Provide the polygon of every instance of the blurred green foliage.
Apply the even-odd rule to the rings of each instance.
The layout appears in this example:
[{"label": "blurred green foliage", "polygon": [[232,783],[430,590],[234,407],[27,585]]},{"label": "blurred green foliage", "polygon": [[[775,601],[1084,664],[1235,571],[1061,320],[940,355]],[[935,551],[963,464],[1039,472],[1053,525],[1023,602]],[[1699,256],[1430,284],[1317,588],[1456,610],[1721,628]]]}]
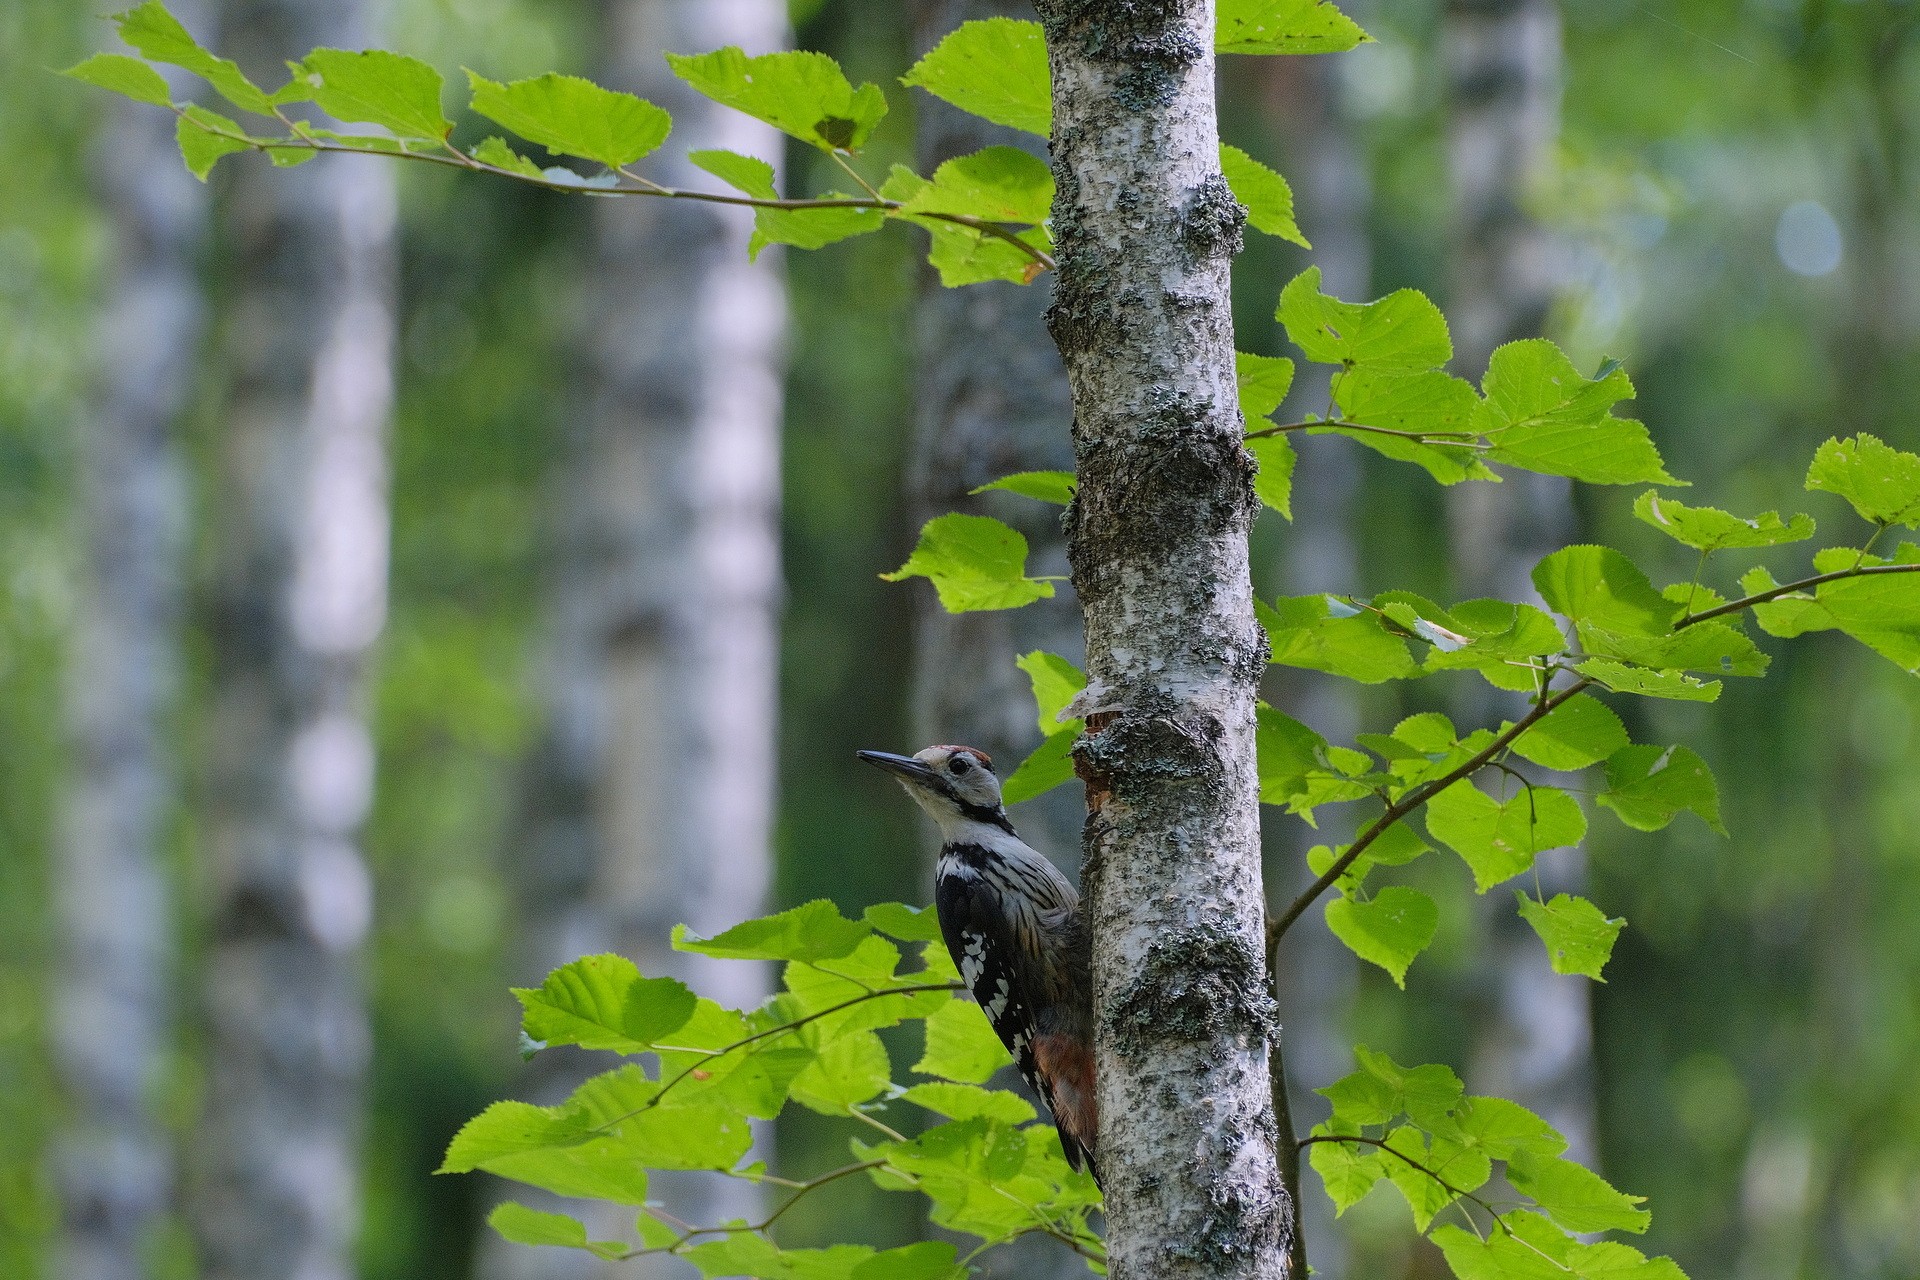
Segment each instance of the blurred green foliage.
[{"label": "blurred green foliage", "polygon": [[[1603,1156],[1610,1177],[1659,1206],[1647,1251],[1673,1254],[1693,1276],[1909,1276],[1920,1272],[1920,1112],[1910,1080],[1920,1049],[1920,751],[1912,680],[1834,636],[1781,647],[1765,685],[1732,684],[1714,708],[1639,706],[1628,723],[1636,739],[1691,741],[1719,774],[1728,841],[1689,821],[1652,837],[1596,825],[1589,845],[1594,897],[1630,919],[1595,1004]],[[1865,429],[1912,449],[1920,365],[1912,255],[1920,46],[1912,0],[1586,0],[1567,7],[1568,75],[1559,177],[1535,208],[1575,246],[1573,278],[1554,330],[1584,369],[1617,355],[1634,369],[1642,418],[1674,467],[1736,510],[1799,508],[1803,462],[1820,440]],[[375,695],[381,792],[366,839],[380,890],[371,966],[376,1042],[362,1263],[368,1277],[464,1277],[482,1208],[475,1180],[426,1177],[458,1123],[510,1088],[514,1010],[504,996],[514,781],[538,720],[536,673],[553,462],[568,406],[566,345],[583,222],[576,204],[497,184],[407,174],[401,370],[396,418],[393,608]],[[36,1275],[53,1217],[44,1151],[59,1097],[44,1056],[50,860],[61,766],[60,679],[72,556],[71,443],[83,426],[103,234],[84,171],[100,98],[40,74],[106,45],[105,28],[62,0],[17,0],[0,11],[0,146],[11,175],[0,223],[0,1134],[0,1275]],[[788,259],[795,323],[787,427],[779,900],[830,896],[846,907],[924,895],[917,829],[852,763],[853,748],[902,743],[909,644],[905,591],[877,582],[913,545],[900,486],[911,418],[910,319],[919,267],[908,237],[876,236]],[[1412,284],[1445,301],[1447,219],[1437,4],[1426,0],[1360,16],[1380,42],[1344,56],[1337,82],[1371,168],[1375,292]],[[387,41],[445,66],[470,64],[497,78],[585,66],[592,7],[575,0],[398,0]],[[1400,999],[1383,973],[1365,977],[1351,1030],[1404,1061],[1465,1062],[1467,1028],[1450,1013],[1476,957],[1457,894],[1439,893],[1438,941]],[[1368,458],[1359,537],[1366,593],[1398,584],[1447,598],[1432,487],[1406,469]],[[801,42],[886,85],[894,105],[871,149],[878,160],[911,153],[910,95],[889,80],[910,61],[906,7],[795,0]],[[841,1240],[854,1214],[877,1245],[913,1238],[900,1206],[856,1179],[807,1203],[788,1220],[795,1245]],[[1274,285],[1311,257],[1258,239],[1240,265],[1244,348],[1278,350],[1269,315]],[[1691,558],[1631,518],[1631,493],[1604,494],[1582,513],[1592,532],[1681,577]],[[1843,251],[1828,275],[1789,271],[1783,212],[1805,200],[1831,218]],[[1405,1218],[1377,1195],[1354,1214],[1374,1274],[1422,1274],[1438,1260],[1399,1252]],[[1225,136],[1303,184],[1309,180],[1230,83]],[[1436,707],[1418,687],[1367,695],[1370,721]],[[820,156],[796,145],[788,162],[813,186],[831,183]],[[803,1118],[780,1136],[802,1158],[826,1136]],[[173,1116],[191,1122],[194,1072],[183,1066]],[[182,816],[183,894],[192,886],[191,805]]]}]

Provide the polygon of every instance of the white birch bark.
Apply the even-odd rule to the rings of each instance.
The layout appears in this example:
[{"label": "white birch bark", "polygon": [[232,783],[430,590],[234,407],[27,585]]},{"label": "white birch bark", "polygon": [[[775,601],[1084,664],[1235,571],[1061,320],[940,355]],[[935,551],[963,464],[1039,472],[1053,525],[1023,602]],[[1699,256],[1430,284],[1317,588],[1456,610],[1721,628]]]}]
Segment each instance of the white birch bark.
[{"label": "white birch bark", "polygon": [[[1262,78],[1262,109],[1281,145],[1280,166],[1295,179],[1298,217],[1327,292],[1344,300],[1370,297],[1372,247],[1367,223],[1372,194],[1367,160],[1338,91],[1337,62],[1331,59],[1270,57],[1250,60]],[[1311,1091],[1352,1071],[1352,1048],[1344,1025],[1357,987],[1357,961],[1314,910],[1286,934],[1276,956],[1275,979],[1296,1138],[1326,1115],[1326,1102]],[[1354,533],[1355,503],[1363,479],[1360,453],[1343,441],[1303,440],[1293,483],[1293,521],[1283,551],[1284,595],[1353,592],[1363,579]],[[1363,728],[1353,683],[1317,673],[1277,667],[1269,681],[1270,697],[1335,742],[1348,742]],[[1283,862],[1272,874],[1268,901],[1285,905],[1313,882],[1305,853],[1331,836],[1284,817],[1270,839]],[[1327,1196],[1301,1195],[1297,1236],[1304,1240],[1306,1259],[1319,1274],[1342,1276],[1347,1255]],[[1329,375],[1317,366],[1301,364],[1280,421],[1298,421],[1329,403]]]},{"label": "white birch bark", "polygon": [[[232,288],[224,303],[229,386],[222,425],[222,484],[208,499],[217,546],[210,852],[211,908],[206,962],[207,1102],[195,1140],[194,1223],[207,1280],[342,1280],[354,1274],[362,1087],[371,1045],[358,961],[373,909],[371,883],[356,838],[371,801],[375,758],[365,712],[367,655],[384,622],[389,532],[385,439],[392,387],[394,193],[390,168],[331,156],[285,172],[247,156],[231,162],[221,237]],[[371,6],[354,0],[248,0],[229,5],[222,44],[263,77],[291,50],[373,44]]]},{"label": "white birch bark", "polygon": [[[750,1008],[767,993],[769,976],[761,967],[674,953],[667,941],[676,922],[708,935],[763,911],[771,879],[780,547],[778,530],[785,301],[777,249],[748,262],[749,218],[740,211],[678,202],[600,202],[579,349],[585,353],[585,403],[568,448],[549,672],[547,725],[527,797],[530,846],[513,858],[525,881],[526,981],[582,953],[612,950],[631,956],[647,974],[677,976],[726,1005]],[[783,147],[775,130],[696,95],[670,75],[661,55],[737,45],[756,55],[788,44],[786,8],[779,0],[610,0],[603,9],[606,84],[658,101],[674,114],[674,144],[659,155],[662,182],[705,188],[712,180],[681,159],[690,149],[723,148],[778,161]],[[616,1264],[491,1241],[483,1247],[482,1274],[502,1279],[688,1274],[685,1264],[659,1258]],[[661,1174],[653,1188],[676,1216],[702,1225],[755,1215],[764,1202],[757,1188],[705,1174]],[[549,1051],[535,1059],[525,1092],[551,1102],[607,1061]],[[605,1225],[618,1235],[630,1232],[632,1215]]]},{"label": "white birch bark", "polygon": [[1058,275],[1048,323],[1070,374],[1079,490],[1067,517],[1070,557],[1085,619],[1089,688],[1080,705],[1090,727],[1076,754],[1090,806],[1084,849],[1094,968],[1101,1162],[1106,1179],[1111,1267],[1122,1280],[1286,1275],[1292,1210],[1279,1179],[1267,1055],[1274,1014],[1266,984],[1253,708],[1267,650],[1253,613],[1247,537],[1255,507],[1235,387],[1228,273],[1244,219],[1218,169],[1213,56],[1214,4],[1199,0],[1121,6],[1081,0],[1041,0],[1053,75]]},{"label": "white birch bark", "polygon": [[135,1280],[145,1274],[143,1251],[175,1204],[174,1159],[150,1103],[173,1036],[176,945],[164,847],[176,765],[167,743],[167,722],[181,659],[177,631],[183,591],[185,489],[175,422],[193,387],[205,308],[196,268],[206,220],[206,195],[173,155],[171,118],[144,105],[119,104],[107,115],[96,161],[99,193],[112,218],[112,273],[99,321],[101,372],[93,417],[79,437],[81,572],[68,672],[67,729],[72,751],[56,872],[60,930],[52,1041],[68,1102],[56,1160],[63,1220],[54,1271],[68,1280]]},{"label": "white birch bark", "polygon": [[[1459,373],[1477,379],[1500,343],[1541,334],[1557,288],[1553,237],[1527,211],[1529,193],[1551,161],[1558,130],[1562,57],[1557,0],[1449,0],[1441,35],[1452,103],[1448,140],[1454,204],[1451,317]],[[1503,904],[1491,904],[1483,914],[1492,939],[1483,973],[1470,1073],[1475,1090],[1509,1097],[1541,1113],[1568,1138],[1572,1158],[1592,1160],[1595,1132],[1591,1015],[1587,980],[1553,974],[1537,936]],[[1463,595],[1533,599],[1530,572],[1539,559],[1570,540],[1576,522],[1567,480],[1512,471],[1501,485],[1467,484],[1448,491],[1454,550]],[[1583,856],[1573,850],[1544,860],[1540,872],[1544,892],[1577,891],[1585,880]],[[1512,711],[1492,690],[1479,689],[1465,709],[1468,724]]]}]

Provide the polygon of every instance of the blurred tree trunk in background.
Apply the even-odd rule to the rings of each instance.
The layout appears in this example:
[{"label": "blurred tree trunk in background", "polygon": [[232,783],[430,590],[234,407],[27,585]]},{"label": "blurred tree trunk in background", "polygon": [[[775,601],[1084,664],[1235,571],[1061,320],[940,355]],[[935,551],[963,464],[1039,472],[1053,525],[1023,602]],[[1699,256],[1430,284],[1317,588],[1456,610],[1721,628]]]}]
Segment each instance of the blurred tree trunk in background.
[{"label": "blurred tree trunk in background", "polygon": [[[165,849],[177,760],[168,743],[169,715],[181,664],[177,626],[182,605],[186,492],[175,424],[193,388],[205,313],[197,267],[207,216],[205,193],[174,155],[172,118],[143,105],[120,102],[107,113],[95,160],[98,196],[113,220],[108,260],[114,265],[99,324],[100,383],[94,413],[79,437],[81,564],[68,673],[67,726],[72,752],[57,870],[60,941],[52,1036],[69,1107],[57,1165],[64,1234],[53,1273],[67,1280],[137,1280],[175,1201],[174,1161],[153,1107],[174,1029],[175,917]],[[189,4],[178,11],[197,26],[199,16]]]},{"label": "blurred tree trunk in background", "polygon": [[[508,852],[525,914],[521,979],[536,984],[547,969],[583,953],[618,950],[651,975],[674,975],[727,1006],[752,1007],[766,994],[768,975],[756,966],[673,953],[667,941],[676,922],[708,936],[763,909],[771,877],[780,546],[778,525],[785,299],[777,249],[748,262],[749,218],[743,211],[682,203],[635,201],[597,203],[579,346],[585,357],[585,407],[572,429],[561,515],[545,735],[532,770],[523,847]],[[669,73],[661,54],[740,45],[753,55],[786,46],[789,31],[783,0],[608,0],[603,9],[604,83],[655,100],[673,113],[677,145],[655,158],[659,181],[702,188],[712,182],[683,159],[688,150],[722,148],[779,161],[783,144],[775,130],[696,95]],[[683,1274],[684,1264],[651,1259],[619,1264],[488,1241],[480,1271],[490,1277]],[[763,1197],[747,1183],[691,1174],[654,1181],[674,1215],[701,1225],[754,1214]],[[535,1059],[524,1093],[554,1102],[605,1061],[551,1051]],[[632,1215],[593,1226],[629,1234]]]},{"label": "blurred tree trunk in background", "polygon": [[[908,486],[915,526],[952,510],[994,516],[1017,528],[1029,541],[1031,572],[1065,576],[1068,571],[1059,507],[1004,493],[969,496],[972,490],[1010,473],[1074,468],[1067,375],[1044,322],[1052,280],[1025,286],[1003,281],[946,289],[930,267],[923,267],[916,321],[916,423]],[[1082,626],[1077,602],[1063,581],[1056,597],[1016,610],[947,614],[930,589],[915,590],[914,742],[910,750],[935,742],[972,745],[989,753],[1003,782],[1041,739],[1030,682],[1014,662],[1026,653],[1042,649],[1083,664]],[[926,94],[914,93],[918,171],[930,174],[941,162],[993,145],[1017,146],[1046,158],[1046,144],[1032,135],[989,123]],[[1024,837],[1072,876],[1079,862],[1084,788],[1075,780],[1021,807],[1015,818]],[[915,0],[915,54],[923,53],[964,22],[999,16],[1035,20],[1028,0]],[[985,1274],[1012,1277],[1084,1274],[1085,1263],[1052,1241],[1034,1234],[988,1256]],[[1007,1087],[1026,1091],[1010,1072]],[[922,874],[930,886],[931,859]]]},{"label": "blurred tree trunk in background", "polygon": [[[1454,200],[1451,295],[1446,306],[1455,336],[1455,371],[1477,383],[1499,344],[1542,334],[1557,288],[1553,237],[1526,209],[1533,189],[1552,162],[1559,129],[1562,69],[1561,22],[1556,0],[1449,0],[1443,22],[1442,49],[1450,93],[1449,158]],[[1541,1113],[1569,1140],[1571,1157],[1590,1161],[1595,1149],[1591,1013],[1586,979],[1552,974],[1543,946],[1503,897],[1485,901],[1491,940],[1482,974],[1484,1010],[1476,1017],[1470,1081],[1474,1090],[1511,1098]],[[1464,484],[1447,491],[1459,595],[1536,600],[1529,574],[1540,558],[1570,541],[1576,524],[1570,483],[1559,478],[1509,471],[1503,484]],[[1576,849],[1544,859],[1538,872],[1543,892],[1576,891],[1585,880],[1584,855]],[[1481,686],[1461,700],[1465,724],[1494,720],[1512,709],[1513,701]]]},{"label": "blurred tree trunk in background", "polygon": [[[1067,376],[1044,324],[1050,283],[1025,286],[1003,281],[945,289],[930,268],[923,268],[916,338],[917,417],[909,486],[915,525],[950,511],[991,514],[1015,526],[1028,540],[1035,574],[1066,574],[1066,554],[1059,507],[1003,493],[969,497],[971,489],[1020,471],[1073,469]],[[930,590],[916,591],[915,749],[930,742],[962,743],[989,752],[1002,779],[1040,742],[1031,685],[1014,659],[1039,648],[1082,663],[1082,636],[1078,606],[1064,583],[1056,597],[1019,610],[947,614]],[[925,94],[915,93],[918,165],[927,174],[948,159],[994,145],[1018,146],[1045,157],[1045,144],[1031,135],[992,124]],[[1084,806],[1078,782],[1052,792],[1019,813],[1023,834],[1071,873],[1078,860]],[[997,16],[1034,20],[1033,6],[1023,0],[916,0],[916,50],[922,53],[963,22]]]},{"label": "blurred tree trunk in background", "polygon": [[[390,167],[333,157],[283,171],[250,156],[230,165],[221,229],[231,287],[223,298],[228,391],[221,413],[221,485],[208,497],[217,569],[212,642],[211,912],[206,983],[208,1093],[195,1144],[194,1220],[207,1280],[333,1280],[354,1274],[362,1091],[371,1046],[358,955],[372,915],[371,882],[356,841],[373,793],[374,755],[366,718],[364,664],[384,621],[389,538],[385,437],[392,390],[394,189]],[[374,12],[367,0],[229,0],[222,45],[264,83],[288,55],[318,45],[358,48],[375,42]]]},{"label": "blurred tree trunk in background", "polygon": [[[1261,122],[1281,144],[1276,159],[1296,191],[1298,224],[1313,247],[1310,260],[1322,269],[1324,291],[1347,300],[1369,298],[1373,250],[1368,222],[1372,199],[1368,157],[1340,98],[1337,61],[1325,58],[1255,58],[1262,79]],[[1354,997],[1358,970],[1353,956],[1328,930],[1316,909],[1283,941],[1276,966],[1291,1112],[1300,1137],[1326,1110],[1311,1089],[1353,1069],[1346,1022]],[[1292,491],[1293,522],[1285,532],[1280,595],[1356,591],[1363,581],[1353,525],[1362,472],[1360,453],[1332,440],[1301,439]],[[1362,727],[1352,684],[1306,671],[1275,668],[1275,704],[1336,742],[1349,741]],[[1305,852],[1330,837],[1292,818],[1275,818],[1270,839],[1268,902],[1285,904],[1312,882]],[[1314,1191],[1300,1196],[1299,1224],[1314,1271],[1339,1276],[1347,1271],[1344,1246],[1327,1197]],[[1276,421],[1296,421],[1327,410],[1330,380],[1324,368],[1299,361],[1296,382]]]}]

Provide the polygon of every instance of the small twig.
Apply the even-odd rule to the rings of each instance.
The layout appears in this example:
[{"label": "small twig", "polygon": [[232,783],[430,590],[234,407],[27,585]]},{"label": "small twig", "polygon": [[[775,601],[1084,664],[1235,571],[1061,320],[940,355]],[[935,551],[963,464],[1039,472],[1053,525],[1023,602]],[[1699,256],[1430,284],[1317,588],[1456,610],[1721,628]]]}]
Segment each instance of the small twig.
[{"label": "small twig", "polygon": [[1803,579],[1721,605],[1683,619],[1674,625],[1676,631],[1691,625],[1763,604],[1786,595],[1804,591],[1832,582],[1859,577],[1920,572],[1920,564],[1885,564],[1872,566],[1860,565]]},{"label": "small twig", "polygon": [[667,1093],[701,1067],[733,1051],[767,1038],[795,1031],[811,1022],[873,999],[890,996],[964,990],[965,986],[961,981],[886,989],[872,991],[782,1025],[759,1032],[714,1050],[666,1045],[653,1046],[656,1053],[688,1052],[706,1055],[664,1082],[658,1092],[641,1106],[594,1126],[591,1132],[599,1133],[657,1106]]},{"label": "small twig", "polygon": [[[384,156],[491,174],[550,190],[571,194],[665,198],[740,207],[794,211],[818,209],[870,209],[892,214],[903,210],[904,203],[879,197],[817,198],[768,198],[665,187],[623,170],[619,171],[635,185],[592,186],[584,182],[565,182],[490,165],[448,146],[449,154],[409,150],[403,143],[397,150],[374,150],[298,135],[285,138],[264,139],[220,129],[189,119],[190,123],[210,135],[222,137],[263,153],[275,150],[307,150],[319,153]],[[1008,227],[969,215],[916,211],[912,216],[955,224],[1008,242],[1045,270],[1056,269],[1055,259]],[[175,114],[187,119],[182,108],[174,107]]]},{"label": "small twig", "polygon": [[[796,1185],[799,1189],[761,1222],[753,1224],[738,1224],[713,1227],[694,1227],[680,1219],[672,1219],[673,1224],[686,1229],[673,1244],[627,1251],[618,1258],[622,1261],[653,1254],[676,1253],[697,1236],[760,1233],[768,1230],[803,1198],[815,1190],[853,1174],[888,1165],[886,1160],[874,1160],[843,1166]],[[656,1216],[666,1219],[672,1216],[659,1209],[648,1209]],[[889,1170],[901,1176],[911,1177],[900,1170]]]},{"label": "small twig", "polygon": [[1421,443],[1432,443],[1472,449],[1490,449],[1491,445],[1479,441],[1476,432],[1418,432],[1374,426],[1337,419],[1303,421],[1273,426],[1249,432],[1242,438],[1249,440],[1263,438],[1297,431],[1332,428],[1350,430],[1409,439]]},{"label": "small twig", "polygon": [[1327,1134],[1311,1136],[1298,1142],[1297,1147],[1302,1149],[1318,1143],[1333,1142],[1373,1146],[1393,1155],[1434,1181],[1441,1188],[1457,1199],[1470,1201],[1478,1206],[1505,1230],[1507,1229],[1500,1211],[1489,1202],[1475,1194],[1461,1189],[1450,1183],[1440,1174],[1428,1166],[1389,1145],[1385,1140],[1362,1135]]}]

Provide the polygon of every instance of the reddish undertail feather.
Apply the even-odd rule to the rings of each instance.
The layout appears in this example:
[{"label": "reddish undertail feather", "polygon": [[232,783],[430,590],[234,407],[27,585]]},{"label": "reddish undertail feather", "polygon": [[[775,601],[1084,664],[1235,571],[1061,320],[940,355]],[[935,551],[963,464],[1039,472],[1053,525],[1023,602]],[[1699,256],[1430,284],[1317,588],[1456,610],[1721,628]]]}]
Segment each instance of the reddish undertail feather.
[{"label": "reddish undertail feather", "polygon": [[1036,1038],[1034,1045],[1035,1060],[1041,1079],[1046,1082],[1047,1099],[1058,1127],[1066,1157],[1075,1169],[1085,1166],[1098,1184],[1102,1181],[1095,1159],[1098,1129],[1098,1115],[1091,1047],[1068,1036],[1050,1035]]}]

